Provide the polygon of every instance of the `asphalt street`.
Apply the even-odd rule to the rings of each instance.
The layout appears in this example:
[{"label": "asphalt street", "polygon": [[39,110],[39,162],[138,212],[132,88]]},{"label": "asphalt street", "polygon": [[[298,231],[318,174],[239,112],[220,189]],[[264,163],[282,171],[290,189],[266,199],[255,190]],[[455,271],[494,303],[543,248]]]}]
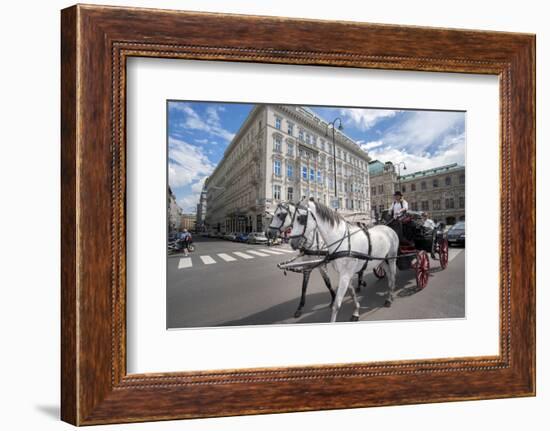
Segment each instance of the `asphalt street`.
[{"label": "asphalt street", "polygon": [[[306,303],[301,316],[295,319],[294,314],[300,299],[302,275],[289,272],[285,275],[275,264],[290,259],[295,253],[286,245],[269,247],[262,245],[250,245],[215,239],[199,238],[195,242],[196,250],[187,257],[180,255],[167,257],[167,328],[176,328],[297,323],[324,323],[330,320],[330,295],[318,271],[314,271],[310,279]],[[422,290],[416,290],[415,274],[413,270],[398,271],[396,282],[397,288],[396,298],[391,308],[383,307],[387,290],[386,279],[378,280],[372,273],[371,263],[365,272],[367,285],[359,294],[361,306],[360,320],[382,320],[460,318],[465,316],[465,249],[449,248],[449,266],[442,271],[437,260],[431,260],[428,286]],[[349,321],[353,310],[353,304],[348,293],[338,316],[338,321]],[[333,288],[337,288],[337,273],[328,265]]]}]

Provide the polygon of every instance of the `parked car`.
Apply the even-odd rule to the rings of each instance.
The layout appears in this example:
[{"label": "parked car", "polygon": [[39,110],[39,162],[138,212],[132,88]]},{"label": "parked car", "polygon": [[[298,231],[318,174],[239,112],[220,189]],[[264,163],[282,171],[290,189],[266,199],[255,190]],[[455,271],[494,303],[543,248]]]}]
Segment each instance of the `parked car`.
[{"label": "parked car", "polygon": [[246,241],[250,244],[267,244],[268,241],[267,238],[263,232],[253,232],[248,235],[248,240]]},{"label": "parked car", "polygon": [[461,221],[458,222],[449,229],[447,233],[447,237],[449,245],[456,246],[460,246],[465,247],[465,222]]},{"label": "parked car", "polygon": [[239,235],[238,233],[236,240],[239,242],[247,242],[249,237],[249,234],[245,233],[240,233]]},{"label": "parked car", "polygon": [[223,236],[224,239],[232,241],[235,241],[237,237],[237,233],[228,233]]}]

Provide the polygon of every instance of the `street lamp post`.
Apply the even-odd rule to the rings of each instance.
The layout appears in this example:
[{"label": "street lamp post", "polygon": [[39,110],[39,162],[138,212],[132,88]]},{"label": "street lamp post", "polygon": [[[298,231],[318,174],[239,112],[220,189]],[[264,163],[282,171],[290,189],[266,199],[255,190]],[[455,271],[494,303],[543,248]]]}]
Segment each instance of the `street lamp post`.
[{"label": "street lamp post", "polygon": [[325,137],[327,137],[329,128],[332,128],[333,158],[333,172],[334,180],[335,200],[336,211],[338,210],[339,202],[338,197],[337,186],[336,163],[336,156],[335,133],[335,127],[336,122],[339,122],[338,130],[343,130],[343,126],[342,121],[340,117],[336,117],[332,122],[326,124],[326,128]]},{"label": "street lamp post", "polygon": [[403,166],[403,170],[406,170],[406,166],[404,162],[400,162],[396,164],[393,165],[396,166],[397,166],[398,172],[398,183],[399,191],[401,191],[401,173],[400,169],[401,165]]}]

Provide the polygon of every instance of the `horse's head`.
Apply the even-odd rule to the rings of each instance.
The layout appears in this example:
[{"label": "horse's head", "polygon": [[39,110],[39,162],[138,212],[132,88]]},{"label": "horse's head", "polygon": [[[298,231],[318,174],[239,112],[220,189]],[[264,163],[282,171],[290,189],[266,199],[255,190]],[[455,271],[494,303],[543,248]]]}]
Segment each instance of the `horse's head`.
[{"label": "horse's head", "polygon": [[292,230],[289,237],[291,239],[290,244],[293,249],[298,249],[311,248],[314,243],[314,236],[317,226],[315,216],[312,214],[310,206],[312,203],[307,201],[303,201],[296,207],[294,219],[292,226]]},{"label": "horse's head", "polygon": [[267,230],[268,237],[275,238],[280,235],[288,229],[292,224],[295,213],[295,206],[290,203],[286,203],[281,202],[277,206],[272,216],[271,222]]}]

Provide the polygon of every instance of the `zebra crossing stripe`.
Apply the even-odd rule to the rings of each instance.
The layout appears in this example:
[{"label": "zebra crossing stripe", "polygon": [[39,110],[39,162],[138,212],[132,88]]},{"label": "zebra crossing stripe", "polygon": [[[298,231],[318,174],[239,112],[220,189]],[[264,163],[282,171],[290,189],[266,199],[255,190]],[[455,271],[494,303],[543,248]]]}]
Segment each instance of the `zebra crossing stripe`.
[{"label": "zebra crossing stripe", "polygon": [[236,261],[237,259],[225,253],[219,253],[218,256],[223,259],[223,260],[227,262]]},{"label": "zebra crossing stripe", "polygon": [[251,259],[255,257],[242,252],[233,252],[233,254],[234,254],[245,259]]},{"label": "zebra crossing stripe", "polygon": [[192,262],[191,258],[187,257],[188,258],[180,258],[178,265],[178,269],[182,269],[187,268],[192,266]]},{"label": "zebra crossing stripe", "polygon": [[207,265],[216,263],[216,262],[213,258],[208,255],[203,255],[205,256],[200,256],[201,259],[204,264]]},{"label": "zebra crossing stripe", "polygon": [[295,253],[296,251],[291,249],[283,248],[277,248],[276,251],[287,253]]},{"label": "zebra crossing stripe", "polygon": [[262,256],[263,257],[268,256],[268,254],[253,250],[248,250],[248,252],[258,256]]},{"label": "zebra crossing stripe", "polygon": [[263,252],[277,255],[284,254],[278,251],[271,250],[265,249],[259,249]]}]

